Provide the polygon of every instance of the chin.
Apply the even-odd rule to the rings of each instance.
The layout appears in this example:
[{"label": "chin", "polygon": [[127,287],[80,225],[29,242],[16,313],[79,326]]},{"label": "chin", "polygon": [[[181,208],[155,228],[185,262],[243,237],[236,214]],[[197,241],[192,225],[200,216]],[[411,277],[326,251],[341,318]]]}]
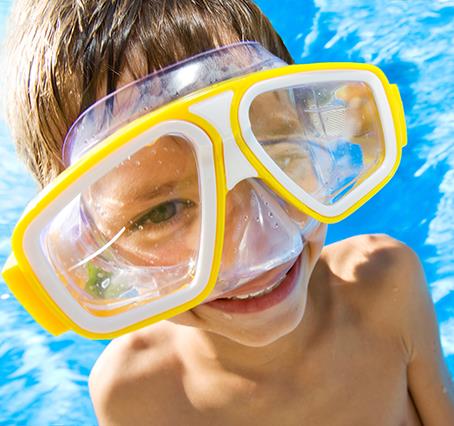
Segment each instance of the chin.
[{"label": "chin", "polygon": [[289,308],[284,312],[270,313],[266,315],[259,315],[256,319],[238,318],[235,322],[232,318],[232,323],[230,327],[226,325],[217,333],[225,337],[242,345],[252,347],[261,347],[269,345],[275,342],[281,338],[293,332],[303,320],[306,302],[306,296],[298,298],[294,306]]}]

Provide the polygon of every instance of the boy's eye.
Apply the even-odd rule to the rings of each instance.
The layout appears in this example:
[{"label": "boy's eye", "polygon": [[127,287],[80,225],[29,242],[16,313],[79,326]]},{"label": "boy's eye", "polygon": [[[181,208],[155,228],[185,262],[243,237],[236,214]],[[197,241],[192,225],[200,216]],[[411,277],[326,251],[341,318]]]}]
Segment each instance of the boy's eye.
[{"label": "boy's eye", "polygon": [[136,220],[133,225],[133,229],[142,229],[143,225],[153,224],[158,225],[170,220],[175,216],[179,214],[183,209],[192,207],[195,204],[189,200],[173,200],[171,201],[164,202],[155,207],[150,210],[145,214]]},{"label": "boy's eye", "polygon": [[169,219],[175,215],[177,211],[177,207],[175,202],[168,202],[161,204],[153,209],[148,213],[148,221],[155,223],[160,223]]}]

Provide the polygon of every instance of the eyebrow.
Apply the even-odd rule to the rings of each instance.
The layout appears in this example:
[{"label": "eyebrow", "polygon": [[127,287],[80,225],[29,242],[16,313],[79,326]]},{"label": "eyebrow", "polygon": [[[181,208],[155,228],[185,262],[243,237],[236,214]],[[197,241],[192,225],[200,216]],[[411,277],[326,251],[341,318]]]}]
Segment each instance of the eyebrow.
[{"label": "eyebrow", "polygon": [[159,197],[178,187],[183,185],[185,187],[190,183],[194,182],[194,184],[198,182],[198,175],[192,175],[182,180],[174,180],[170,181],[158,186],[155,186],[150,192],[150,186],[141,187],[137,189],[137,195],[136,201],[144,201]]}]

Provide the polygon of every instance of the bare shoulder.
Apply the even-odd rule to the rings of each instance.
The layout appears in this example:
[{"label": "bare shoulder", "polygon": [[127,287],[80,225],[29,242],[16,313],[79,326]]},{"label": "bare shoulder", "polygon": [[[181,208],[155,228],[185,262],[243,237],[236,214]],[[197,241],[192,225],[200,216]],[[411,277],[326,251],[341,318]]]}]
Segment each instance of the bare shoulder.
[{"label": "bare shoulder", "polygon": [[173,348],[173,324],[162,322],[113,340],[106,348],[97,361],[91,372],[89,379],[90,394],[98,420],[100,425],[150,424],[150,416],[158,415],[160,410],[160,404],[166,395],[170,397],[175,391],[179,369],[179,359]]},{"label": "bare shoulder", "polygon": [[[385,234],[369,234],[356,236],[327,246],[324,251],[324,259],[335,276],[346,283],[359,285],[363,287],[374,284],[375,290],[396,290],[395,285],[403,286],[415,284],[415,278],[419,278],[422,271],[420,262],[415,252],[405,244]],[[376,287],[377,282],[381,284],[380,289]]]},{"label": "bare shoulder", "polygon": [[[438,425],[442,426],[454,424],[454,386],[443,357],[435,311],[422,266],[415,252],[403,243],[385,235],[362,235],[333,244],[325,248],[321,260],[321,270],[328,270],[327,292],[338,314],[334,316],[336,324],[352,324],[355,331],[366,332],[361,341],[376,342],[385,350],[384,354],[397,353],[405,368],[407,386],[423,424]],[[392,351],[395,347],[398,352]]]},{"label": "bare shoulder", "polygon": [[361,318],[366,319],[384,332],[389,331],[401,336],[408,345],[411,320],[417,313],[416,306],[420,303],[431,303],[421,264],[415,252],[405,244],[389,236],[382,234],[356,236],[330,245],[325,248],[323,254],[323,259],[330,271],[332,291],[351,312],[357,312]]}]

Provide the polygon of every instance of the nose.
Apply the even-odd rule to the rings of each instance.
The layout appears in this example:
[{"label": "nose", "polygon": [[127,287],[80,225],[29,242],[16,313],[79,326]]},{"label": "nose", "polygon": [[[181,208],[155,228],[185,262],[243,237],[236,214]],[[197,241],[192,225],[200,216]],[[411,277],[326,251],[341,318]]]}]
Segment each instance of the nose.
[{"label": "nose", "polygon": [[309,218],[290,206],[264,185],[262,181],[250,178],[240,182],[228,193],[226,203],[226,216],[223,255],[221,265],[221,277],[248,277],[252,279],[251,273],[256,276],[296,257],[302,250],[301,224]]}]

